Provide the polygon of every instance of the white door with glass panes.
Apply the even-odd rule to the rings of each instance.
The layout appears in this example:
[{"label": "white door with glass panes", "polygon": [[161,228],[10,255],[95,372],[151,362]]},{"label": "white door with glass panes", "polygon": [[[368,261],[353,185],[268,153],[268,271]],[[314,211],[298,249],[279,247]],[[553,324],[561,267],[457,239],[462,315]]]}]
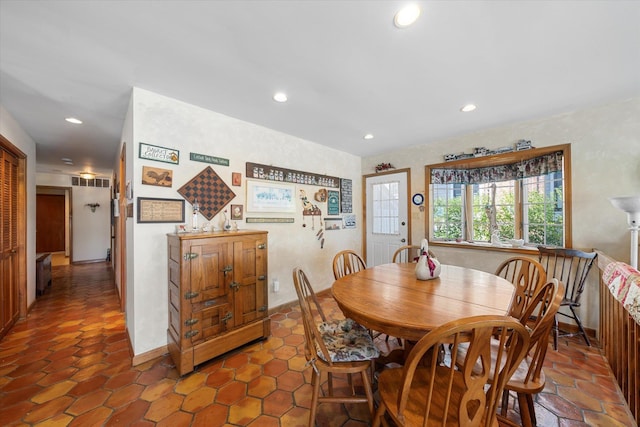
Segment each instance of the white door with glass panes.
[{"label": "white door with glass panes", "polygon": [[399,247],[409,244],[410,226],[408,215],[408,173],[405,171],[396,173],[373,175],[365,178],[366,188],[366,261],[368,267],[392,262],[392,256]]}]

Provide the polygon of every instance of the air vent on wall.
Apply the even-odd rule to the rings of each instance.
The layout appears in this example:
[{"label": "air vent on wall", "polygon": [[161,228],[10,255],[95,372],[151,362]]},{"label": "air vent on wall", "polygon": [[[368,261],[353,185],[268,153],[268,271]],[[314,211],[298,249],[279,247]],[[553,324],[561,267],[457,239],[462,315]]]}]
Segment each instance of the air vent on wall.
[{"label": "air vent on wall", "polygon": [[94,187],[109,188],[110,184],[110,179],[102,179],[98,178],[92,179],[85,179],[78,177],[71,177],[72,183],[73,186],[90,187]]}]

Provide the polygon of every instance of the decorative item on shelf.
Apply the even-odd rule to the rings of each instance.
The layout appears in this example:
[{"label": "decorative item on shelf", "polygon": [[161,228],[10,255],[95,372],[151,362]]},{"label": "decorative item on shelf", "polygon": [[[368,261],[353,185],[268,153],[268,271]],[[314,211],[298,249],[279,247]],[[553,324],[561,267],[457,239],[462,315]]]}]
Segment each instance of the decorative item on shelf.
[{"label": "decorative item on shelf", "polygon": [[530,140],[526,140],[522,139],[515,144],[516,148],[516,151],[520,151],[529,149],[533,148]]},{"label": "decorative item on shelf", "polygon": [[230,231],[231,229],[230,221],[229,220],[227,214],[227,209],[224,209],[222,215],[223,213],[223,220],[222,227],[224,231]]},{"label": "decorative item on shelf", "polygon": [[197,231],[199,227],[198,226],[198,218],[199,206],[197,198],[196,198],[193,203],[192,208],[192,231]]},{"label": "decorative item on shelf", "polygon": [[388,170],[392,169],[396,169],[395,168],[391,163],[381,163],[377,165],[376,164],[375,169],[376,173],[379,172]]},{"label": "decorative item on shelf", "polygon": [[473,153],[474,157],[481,157],[485,156],[489,154],[489,150],[485,147],[475,147]]},{"label": "decorative item on shelf", "polygon": [[84,206],[89,206],[91,210],[91,212],[95,212],[97,207],[101,206],[100,205],[99,203],[89,203]]},{"label": "decorative item on shelf", "polygon": [[423,238],[420,251],[421,254],[415,269],[416,278],[419,280],[431,280],[439,277],[441,270],[441,264],[436,257],[431,255],[428,248],[428,240]]}]

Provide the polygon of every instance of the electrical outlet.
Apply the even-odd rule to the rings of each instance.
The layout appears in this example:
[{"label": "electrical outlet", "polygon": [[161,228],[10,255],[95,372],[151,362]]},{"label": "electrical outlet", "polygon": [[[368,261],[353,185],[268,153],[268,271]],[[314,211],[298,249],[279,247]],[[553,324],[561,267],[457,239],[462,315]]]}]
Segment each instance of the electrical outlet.
[{"label": "electrical outlet", "polygon": [[273,292],[275,293],[279,292],[279,288],[280,286],[279,282],[277,278],[274,278],[273,281]]}]

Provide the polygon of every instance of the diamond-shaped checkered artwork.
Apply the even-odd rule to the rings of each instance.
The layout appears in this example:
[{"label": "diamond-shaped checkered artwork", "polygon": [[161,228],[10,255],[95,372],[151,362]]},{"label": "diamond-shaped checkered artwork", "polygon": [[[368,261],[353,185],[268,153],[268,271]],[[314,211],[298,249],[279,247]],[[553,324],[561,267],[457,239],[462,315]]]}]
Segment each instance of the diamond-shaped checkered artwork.
[{"label": "diamond-shaped checkered artwork", "polygon": [[209,221],[226,206],[236,195],[216,173],[210,166],[199,173],[193,178],[179,189],[178,191],[192,206],[196,199],[198,201],[200,213]]}]

